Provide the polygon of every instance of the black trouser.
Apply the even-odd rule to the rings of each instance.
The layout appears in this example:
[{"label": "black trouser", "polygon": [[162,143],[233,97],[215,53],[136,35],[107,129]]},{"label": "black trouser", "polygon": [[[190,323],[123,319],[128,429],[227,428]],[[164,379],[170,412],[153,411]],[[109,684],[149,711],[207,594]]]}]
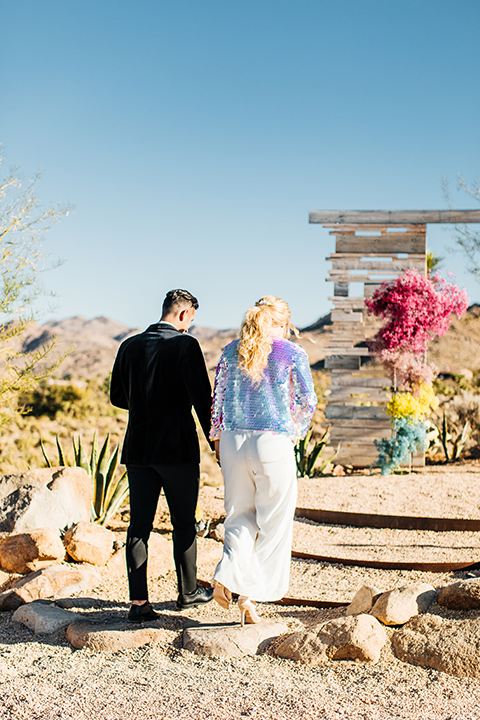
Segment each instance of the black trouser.
[{"label": "black trouser", "polygon": [[127,466],[130,494],[130,523],[127,535],[126,554],[130,596],[131,600],[148,600],[147,574],[148,540],[152,529],[160,492],[163,488],[170,512],[173,529],[173,552],[180,593],[190,593],[195,591],[197,586],[196,569],[196,541],[195,512],[198,498],[199,482],[199,465],[182,464],[181,465]]}]

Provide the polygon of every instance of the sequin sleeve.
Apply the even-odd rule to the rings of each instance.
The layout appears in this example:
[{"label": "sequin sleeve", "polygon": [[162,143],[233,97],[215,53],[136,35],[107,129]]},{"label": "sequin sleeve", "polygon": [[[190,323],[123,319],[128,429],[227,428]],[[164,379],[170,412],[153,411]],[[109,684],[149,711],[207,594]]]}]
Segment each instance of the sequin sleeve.
[{"label": "sequin sleeve", "polygon": [[223,428],[223,409],[225,400],[226,386],[227,363],[224,353],[222,355],[216,369],[214,390],[213,394],[212,411],[211,429],[209,437],[212,441],[218,439]]},{"label": "sequin sleeve", "polygon": [[297,346],[298,351],[293,363],[290,379],[290,409],[295,428],[296,434],[298,438],[303,438],[307,432],[318,402],[315,392],[308,357],[305,351],[301,347]]}]

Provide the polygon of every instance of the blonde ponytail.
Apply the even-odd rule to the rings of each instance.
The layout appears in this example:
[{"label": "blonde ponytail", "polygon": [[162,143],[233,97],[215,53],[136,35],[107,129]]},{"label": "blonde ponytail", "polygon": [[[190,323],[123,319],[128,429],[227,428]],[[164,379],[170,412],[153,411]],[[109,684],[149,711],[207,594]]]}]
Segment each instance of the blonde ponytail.
[{"label": "blonde ponytail", "polygon": [[285,301],[274,296],[266,296],[258,300],[255,305],[248,310],[241,327],[238,349],[239,365],[251,378],[256,384],[260,381],[266,368],[273,341],[271,333],[274,327],[285,325],[284,337],[288,338],[291,332],[299,336],[298,330],[290,322],[290,311],[288,305]]}]

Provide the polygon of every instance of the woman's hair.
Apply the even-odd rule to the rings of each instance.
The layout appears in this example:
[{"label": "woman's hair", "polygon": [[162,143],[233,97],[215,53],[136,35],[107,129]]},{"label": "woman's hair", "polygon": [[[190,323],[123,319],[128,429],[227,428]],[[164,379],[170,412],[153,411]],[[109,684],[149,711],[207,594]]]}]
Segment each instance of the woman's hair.
[{"label": "woman's hair", "polygon": [[238,349],[239,365],[257,384],[262,378],[272,346],[272,339],[271,332],[274,327],[285,325],[284,337],[288,338],[291,333],[299,336],[298,330],[290,323],[290,311],[287,303],[283,300],[274,296],[263,296],[246,313],[241,328]]}]

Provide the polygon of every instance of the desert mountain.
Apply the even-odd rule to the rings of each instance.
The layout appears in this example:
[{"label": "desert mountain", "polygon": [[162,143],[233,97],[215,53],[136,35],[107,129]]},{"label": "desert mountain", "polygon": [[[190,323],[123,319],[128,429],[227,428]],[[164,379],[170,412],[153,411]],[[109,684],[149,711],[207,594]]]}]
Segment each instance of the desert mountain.
[{"label": "desert mountain", "polygon": [[[139,331],[103,316],[91,319],[78,316],[62,320],[49,322],[42,325],[32,325],[23,337],[22,350],[27,351],[36,349],[56,336],[59,350],[71,350],[55,375],[62,378],[79,378],[106,377],[111,369],[118,346],[126,338]],[[459,372],[465,368],[475,371],[480,370],[480,305],[472,305],[462,319],[454,318],[450,328],[445,337],[434,340],[429,349],[428,360],[435,363],[440,372]],[[309,326],[301,330],[302,337],[299,342],[307,352],[312,366],[321,366],[331,331],[330,315],[326,314]],[[209,368],[214,370],[224,346],[237,337],[238,329],[219,330],[194,326],[190,331],[200,342]]]}]

